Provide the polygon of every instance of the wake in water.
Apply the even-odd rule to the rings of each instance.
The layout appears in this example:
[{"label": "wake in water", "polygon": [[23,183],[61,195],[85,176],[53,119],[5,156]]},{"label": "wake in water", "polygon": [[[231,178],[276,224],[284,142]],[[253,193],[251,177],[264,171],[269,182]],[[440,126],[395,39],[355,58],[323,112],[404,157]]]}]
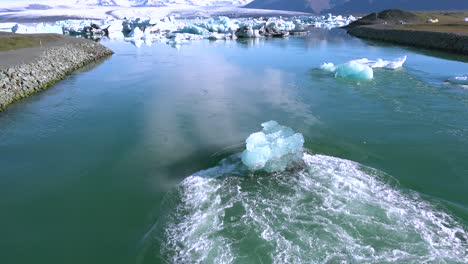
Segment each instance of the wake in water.
[{"label": "wake in water", "polygon": [[304,153],[302,159],[304,164],[275,173],[254,173],[242,163],[240,154],[234,155],[222,161],[218,166],[195,174],[185,179],[178,188],[175,197],[177,204],[164,226],[164,232],[161,239],[160,253],[166,262],[181,263],[468,263],[468,235],[465,226],[448,214],[424,200],[415,192],[403,190],[383,173],[350,161],[327,156]]}]

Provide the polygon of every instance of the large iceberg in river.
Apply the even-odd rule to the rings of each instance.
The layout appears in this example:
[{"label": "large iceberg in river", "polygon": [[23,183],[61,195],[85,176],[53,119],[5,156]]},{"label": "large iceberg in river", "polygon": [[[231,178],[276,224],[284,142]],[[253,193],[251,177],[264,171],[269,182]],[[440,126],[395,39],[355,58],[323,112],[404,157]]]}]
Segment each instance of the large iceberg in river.
[{"label": "large iceberg in river", "polygon": [[295,133],[291,128],[280,125],[275,121],[270,121],[262,124],[263,130],[260,132],[254,133],[249,136],[246,141],[246,149],[242,154],[241,158],[244,165],[245,165],[251,170],[263,170],[267,172],[277,172],[285,170],[289,166],[302,159],[304,139],[301,133]]}]

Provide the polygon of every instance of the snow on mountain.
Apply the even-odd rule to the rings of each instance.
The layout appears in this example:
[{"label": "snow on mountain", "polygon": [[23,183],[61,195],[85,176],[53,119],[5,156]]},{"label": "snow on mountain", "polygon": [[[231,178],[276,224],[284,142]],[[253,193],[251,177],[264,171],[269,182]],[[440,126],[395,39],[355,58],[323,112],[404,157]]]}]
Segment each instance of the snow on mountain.
[{"label": "snow on mountain", "polygon": [[82,5],[107,6],[143,7],[154,6],[170,6],[174,5],[189,6],[242,6],[248,4],[253,0],[77,0],[75,4]]}]

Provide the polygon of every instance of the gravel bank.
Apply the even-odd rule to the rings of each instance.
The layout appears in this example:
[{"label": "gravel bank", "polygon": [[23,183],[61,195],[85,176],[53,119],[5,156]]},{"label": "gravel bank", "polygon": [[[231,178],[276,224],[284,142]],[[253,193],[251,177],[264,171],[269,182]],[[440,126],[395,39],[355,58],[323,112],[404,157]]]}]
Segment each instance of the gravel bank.
[{"label": "gravel bank", "polygon": [[418,30],[396,29],[390,26],[376,25],[371,26],[360,26],[348,29],[348,33],[354,36],[362,38],[378,40],[400,44],[418,47],[442,50],[468,55],[468,35],[449,32],[426,31]]},{"label": "gravel bank", "polygon": [[113,54],[111,50],[100,44],[90,41],[65,37],[62,37],[61,41],[50,43],[44,46],[0,52],[0,61],[4,62],[8,60],[8,64],[0,63],[0,110],[4,109],[7,105],[15,101],[46,88],[64,78],[69,74],[82,66]]}]

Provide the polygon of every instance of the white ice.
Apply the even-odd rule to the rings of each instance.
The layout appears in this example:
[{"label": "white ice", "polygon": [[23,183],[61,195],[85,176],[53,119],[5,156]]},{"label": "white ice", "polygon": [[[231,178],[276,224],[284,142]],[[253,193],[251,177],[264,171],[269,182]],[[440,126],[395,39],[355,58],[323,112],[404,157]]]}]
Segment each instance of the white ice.
[{"label": "white ice", "polygon": [[408,56],[403,56],[405,57],[398,58],[392,61],[388,61],[380,59],[374,60],[370,60],[366,58],[359,59],[350,61],[346,63],[336,66],[332,63],[323,63],[320,67],[320,69],[330,72],[334,72],[336,78],[345,78],[357,80],[368,80],[373,79],[373,69],[377,68],[396,69],[401,68],[406,61]]},{"label": "white ice", "polygon": [[366,58],[359,59],[353,61],[355,62],[366,65],[372,68],[381,68],[394,69],[401,68],[406,61],[407,60],[407,56],[403,56],[405,57],[397,58],[398,59],[392,61],[388,61],[380,59],[380,58],[374,61],[370,60]]},{"label": "white ice", "polygon": [[275,121],[270,121],[262,124],[263,130],[260,132],[254,133],[249,136],[246,141],[246,149],[242,154],[241,160],[251,171],[262,170],[269,172],[276,172],[283,171],[289,166],[302,158],[304,139],[302,134],[294,132],[291,128],[280,125]]},{"label": "white ice", "polygon": [[323,70],[331,72],[335,72],[336,70],[336,66],[332,63],[324,63],[319,67]]},{"label": "white ice", "polygon": [[454,84],[467,86],[468,84],[468,75],[464,76],[459,76],[451,78],[448,79],[449,82]]},{"label": "white ice", "polygon": [[[123,4],[117,7],[107,6],[83,6],[86,1],[72,7],[60,5],[46,10],[32,10],[26,9],[18,11],[8,11],[8,15],[14,15],[20,18],[34,17],[63,16],[69,15],[79,17],[86,17],[91,19],[74,19],[59,21],[51,23],[0,23],[0,31],[23,33],[53,33],[73,35],[84,35],[91,36],[95,33],[89,33],[89,26],[94,23],[102,29],[107,29],[109,39],[130,41],[138,47],[142,44],[138,40],[142,40],[147,44],[158,41],[173,44],[180,44],[199,39],[222,40],[231,40],[237,37],[254,38],[263,37],[261,28],[265,28],[288,35],[289,31],[304,31],[311,26],[317,26],[317,23],[322,23],[326,29],[344,25],[356,19],[351,16],[347,17],[337,16],[303,16],[302,13],[290,13],[302,15],[294,18],[270,17],[266,19],[258,18],[241,18],[233,19],[223,16],[213,16],[217,13],[235,13],[241,16],[262,12],[271,12],[267,14],[281,11],[264,11],[246,9],[235,7],[218,6],[200,7],[178,5],[186,0],[171,2],[170,6],[156,7],[129,7]],[[184,19],[176,20],[175,17],[193,16],[194,12],[204,17],[212,17],[203,19]],[[96,34],[99,38],[106,32],[100,31],[100,35]],[[0,16],[4,13],[0,9]],[[211,0],[205,0],[206,4]]]}]

